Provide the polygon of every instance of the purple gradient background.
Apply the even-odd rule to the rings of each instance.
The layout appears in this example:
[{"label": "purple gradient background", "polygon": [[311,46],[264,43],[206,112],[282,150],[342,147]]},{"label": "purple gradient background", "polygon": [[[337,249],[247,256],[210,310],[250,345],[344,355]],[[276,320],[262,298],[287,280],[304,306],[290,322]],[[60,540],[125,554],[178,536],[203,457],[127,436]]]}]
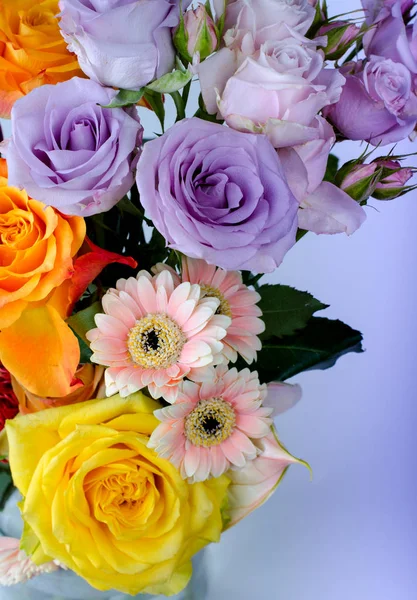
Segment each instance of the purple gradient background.
[{"label": "purple gradient background", "polygon": [[[372,201],[367,209],[367,221],[353,237],[308,235],[297,244],[274,275],[266,277],[265,281],[288,284],[310,292],[331,307],[321,315],[340,319],[363,332],[366,353],[345,355],[331,370],[307,372],[293,379],[303,386],[303,398],[297,406],[279,418],[277,425],[281,439],[291,452],[309,462],[315,475],[311,483],[307,469],[292,467],[274,496],[260,509],[224,535],[221,544],[209,548],[210,586],[208,600],[415,600],[417,596],[416,430],[417,426],[416,360],[417,318],[417,192],[391,202]],[[362,148],[357,143],[345,142],[337,148],[342,163],[358,155]],[[358,1],[329,0],[331,15],[361,7]],[[141,111],[147,133],[160,129],[149,111]],[[417,151],[417,144],[405,141],[397,145],[397,154]],[[9,123],[2,121],[5,137],[10,133]],[[416,157],[410,157],[408,163],[417,167]]]}]

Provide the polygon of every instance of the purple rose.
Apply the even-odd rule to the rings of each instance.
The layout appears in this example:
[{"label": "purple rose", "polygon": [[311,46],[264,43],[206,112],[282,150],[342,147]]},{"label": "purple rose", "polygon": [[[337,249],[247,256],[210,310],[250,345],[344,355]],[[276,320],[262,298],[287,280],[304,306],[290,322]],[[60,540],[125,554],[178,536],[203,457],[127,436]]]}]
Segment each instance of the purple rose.
[{"label": "purple rose", "polygon": [[411,10],[414,5],[414,0],[361,0],[362,6],[363,6],[366,18],[366,23],[369,25],[381,21],[390,15],[392,8],[395,4],[399,4],[402,14],[405,15]]},{"label": "purple rose", "polygon": [[26,189],[29,195],[60,210],[63,214],[88,216],[109,210],[128,192],[134,182],[133,171],[137,161],[137,148],[141,141],[143,131],[135,108],[127,110],[121,108],[107,109],[100,106],[109,104],[116,94],[115,90],[104,88],[97,83],[86,79],[74,78],[67,82],[39,87],[15,103],[11,113],[12,125],[12,135],[7,151],[9,183]]},{"label": "purple rose", "polygon": [[299,227],[320,234],[326,234],[345,233],[349,235],[358,229],[365,219],[366,215],[360,205],[343,191],[331,183],[323,180],[331,147],[335,142],[335,135],[329,123],[318,115],[313,124],[317,132],[317,139],[292,148],[282,148],[278,153],[290,187],[300,205],[298,216]]},{"label": "purple rose", "polygon": [[279,158],[266,137],[237,132],[220,125],[194,118],[180,121],[161,137],[146,144],[138,166],[137,179],[141,200],[147,214],[172,248],[176,249],[193,258],[200,258],[228,270],[243,269],[260,273],[271,272],[280,264],[285,254],[295,242],[298,204],[288,186]]},{"label": "purple rose", "polygon": [[346,81],[340,100],[325,110],[325,114],[346,138],[353,140],[366,140],[375,145],[392,143],[401,140],[411,133],[417,121],[417,98],[411,87],[411,76],[407,68],[403,64],[373,56],[364,66],[360,63],[346,65],[346,70],[351,69],[349,74],[344,70]]},{"label": "purple rose", "polygon": [[412,74],[413,80],[413,89],[417,89],[417,21],[412,25],[405,25],[401,9],[401,2],[397,1],[391,8],[389,16],[380,21],[365,34],[364,39],[364,46],[367,56],[375,55],[390,59],[395,62],[401,63],[409,69]]},{"label": "purple rose", "polygon": [[224,118],[229,126],[239,130],[267,134],[273,145],[277,148],[300,144],[317,137],[317,129],[310,126],[319,111],[325,106],[336,102],[341,94],[344,78],[336,69],[324,69],[324,56],[322,51],[317,51],[316,43],[295,33],[290,36],[287,29],[288,37],[283,40],[265,43],[253,56],[246,57],[239,50],[223,49],[200,66],[199,73],[203,97],[209,112],[215,112],[217,103],[218,116]]},{"label": "purple rose", "polygon": [[[175,57],[171,31],[179,22],[179,0],[60,0],[61,18],[60,25],[63,35],[71,50],[76,54],[81,68],[90,78],[106,86],[136,90],[167,73],[174,67]],[[184,9],[188,6],[191,0],[181,2]]]}]

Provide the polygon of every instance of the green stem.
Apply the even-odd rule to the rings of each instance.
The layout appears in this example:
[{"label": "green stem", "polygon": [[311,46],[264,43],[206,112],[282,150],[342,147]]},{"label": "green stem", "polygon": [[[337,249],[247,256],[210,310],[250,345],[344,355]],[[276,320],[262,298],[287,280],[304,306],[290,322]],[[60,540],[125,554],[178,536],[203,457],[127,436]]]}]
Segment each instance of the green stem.
[{"label": "green stem", "polygon": [[182,100],[184,108],[184,112],[185,111],[187,104],[191,87],[192,81],[189,81],[186,85],[183,90],[182,96]]},{"label": "green stem", "polygon": [[177,113],[177,117],[176,122],[185,118],[185,108],[184,104],[183,99],[178,91],[170,93],[170,94],[174,101],[176,107]]}]

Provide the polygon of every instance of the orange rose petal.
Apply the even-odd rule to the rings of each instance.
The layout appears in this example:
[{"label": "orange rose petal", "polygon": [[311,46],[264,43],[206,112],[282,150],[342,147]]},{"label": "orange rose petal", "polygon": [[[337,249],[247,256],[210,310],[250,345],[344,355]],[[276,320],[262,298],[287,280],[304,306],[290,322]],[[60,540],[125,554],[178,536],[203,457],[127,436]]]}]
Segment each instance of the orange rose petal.
[{"label": "orange rose petal", "polygon": [[[49,269],[43,276],[38,286],[30,295],[26,300],[33,301],[41,300],[47,296],[50,292],[73,274],[73,264],[71,256],[71,247],[73,239],[71,228],[66,221],[59,216],[58,218],[60,221],[52,237],[48,239],[56,245],[56,254],[51,256],[53,262]],[[44,263],[48,262],[47,256]]]},{"label": "orange rose petal", "polygon": [[137,263],[132,257],[128,257],[104,250],[96,245],[86,237],[86,242],[90,247],[92,251],[78,257],[74,264],[74,274],[71,280],[71,285],[69,289],[69,304],[71,308],[85,291],[90,283],[97,277],[106,266],[112,263],[117,263],[124,264],[133,268],[137,268]]},{"label": "orange rose petal", "polygon": [[25,310],[17,321],[0,332],[0,360],[9,371],[23,386],[36,395],[46,397],[62,397],[72,392],[71,384],[78,366],[80,357],[78,341],[68,326],[53,307],[48,305],[30,307]]},{"label": "orange rose petal", "polygon": [[73,236],[73,240],[71,248],[71,256],[75,256],[75,255],[80,249],[85,239],[86,233],[86,223],[84,218],[76,216],[68,216],[60,215],[66,219],[72,230]]},{"label": "orange rose petal", "polygon": [[4,158],[0,158],[0,186],[6,186],[7,184],[8,172],[7,163],[5,159]]},{"label": "orange rose petal", "polygon": [[27,307],[28,303],[23,300],[17,300],[10,303],[0,309],[0,330],[4,328],[8,327],[14,323],[21,315],[23,311]]},{"label": "orange rose petal", "polygon": [[0,118],[9,119],[10,117],[11,111],[14,104],[19,98],[23,97],[23,93],[19,91],[15,91],[7,92],[0,89]]}]

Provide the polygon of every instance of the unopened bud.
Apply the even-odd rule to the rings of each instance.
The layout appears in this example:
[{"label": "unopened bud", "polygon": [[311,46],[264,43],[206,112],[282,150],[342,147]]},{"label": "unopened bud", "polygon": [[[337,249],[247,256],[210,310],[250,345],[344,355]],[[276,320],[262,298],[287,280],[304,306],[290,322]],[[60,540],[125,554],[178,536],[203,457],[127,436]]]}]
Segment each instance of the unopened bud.
[{"label": "unopened bud", "polygon": [[402,195],[410,189],[410,186],[404,186],[410,180],[413,175],[413,170],[408,167],[401,167],[400,162],[392,160],[383,160],[377,159],[375,162],[382,170],[381,178],[377,184],[373,196],[374,198],[382,200],[390,200]]},{"label": "unopened bud", "polygon": [[353,43],[355,41],[359,39],[362,34],[360,28],[355,24],[344,21],[336,21],[322,25],[318,31],[317,36],[327,35],[327,45],[324,50],[326,58],[330,60],[336,60],[342,57]]},{"label": "unopened bud", "polygon": [[205,5],[199,4],[196,9],[190,10],[185,13],[181,22],[174,35],[174,43],[181,56],[191,63],[194,55],[198,52],[201,62],[216,50],[218,43],[217,31],[215,23],[208,13]]}]

